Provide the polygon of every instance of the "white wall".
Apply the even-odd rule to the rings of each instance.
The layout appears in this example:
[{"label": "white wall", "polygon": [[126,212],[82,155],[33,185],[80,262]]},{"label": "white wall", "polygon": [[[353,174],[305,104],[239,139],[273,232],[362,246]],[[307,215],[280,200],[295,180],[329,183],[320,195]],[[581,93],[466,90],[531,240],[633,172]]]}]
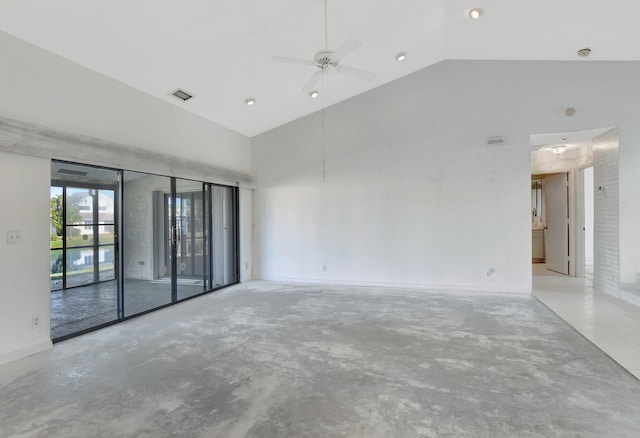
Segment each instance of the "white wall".
[{"label": "white wall", "polygon": [[[0,153],[0,198],[2,202],[0,215],[0,364],[51,347],[49,328],[50,324],[49,277],[49,191],[50,176],[49,160],[4,153]],[[22,242],[17,244],[7,244],[7,231],[20,230],[22,234]],[[36,315],[40,321],[39,327],[32,329],[32,319]]]},{"label": "white wall", "polygon": [[[640,63],[446,61],[327,109],[326,114],[327,183],[321,181],[320,117],[317,113],[256,137],[253,141],[254,164],[257,180],[254,208],[256,235],[254,250],[254,273],[257,278],[380,284],[385,283],[521,291],[530,290],[530,159],[529,134],[539,132],[564,132],[619,125],[621,140],[621,184],[626,184],[626,191],[620,189],[623,201],[632,202],[631,189],[637,187],[640,164],[639,91],[636,85],[640,72]],[[506,135],[510,145],[497,148],[483,146],[487,135]],[[577,115],[571,119],[564,115],[565,107],[577,107]],[[640,259],[621,249],[621,254],[640,264]],[[621,223],[621,236],[630,235],[632,230]],[[495,267],[494,275],[486,278],[485,267]],[[638,223],[640,208],[633,215]]]},{"label": "white wall", "polygon": [[593,263],[594,259],[594,244],[593,240],[594,236],[594,192],[593,167],[588,167],[583,170],[583,194],[584,198],[583,202],[584,212],[584,221],[585,233],[584,231],[585,261],[588,263]]},{"label": "white wall", "polygon": [[253,217],[252,213],[253,201],[253,189],[239,188],[239,208],[241,213],[239,220],[239,230],[240,236],[239,249],[240,253],[239,262],[240,282],[246,282],[252,280],[252,273],[253,257],[252,253],[253,237]]},{"label": "white wall", "polygon": [[[158,99],[8,35],[0,31],[0,117],[41,125],[63,133],[84,135],[211,165],[244,172],[251,171],[251,154],[250,139]],[[48,160],[0,153],[0,198],[4,204],[0,216],[0,246],[2,250],[0,296],[0,362],[24,356],[49,346],[49,265],[48,234],[50,169]],[[22,229],[25,241],[22,245],[9,248],[4,245],[6,229]],[[42,318],[39,330],[31,330],[31,317],[36,314]],[[250,253],[251,238],[242,247]],[[241,216],[252,214],[241,211]]]},{"label": "white wall", "polygon": [[[213,164],[235,170],[247,171],[251,169],[250,139],[244,136],[128,86],[4,33],[0,32],[0,53],[2,57],[2,67],[0,71],[0,116],[45,126],[67,133],[84,135],[157,152],[188,158],[195,161]],[[188,101],[183,106],[188,109]]]},{"label": "white wall", "polygon": [[619,147],[617,130],[612,130],[593,139],[593,183],[595,187],[594,202],[594,274],[593,285],[595,289],[619,297],[620,269],[619,234],[619,168],[618,157]]}]

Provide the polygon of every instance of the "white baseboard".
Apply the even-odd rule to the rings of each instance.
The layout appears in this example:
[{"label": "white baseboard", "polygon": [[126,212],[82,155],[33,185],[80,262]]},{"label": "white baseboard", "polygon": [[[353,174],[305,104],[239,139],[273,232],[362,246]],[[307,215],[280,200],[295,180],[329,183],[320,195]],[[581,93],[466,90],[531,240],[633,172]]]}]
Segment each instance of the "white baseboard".
[{"label": "white baseboard", "polygon": [[52,348],[52,344],[51,339],[47,341],[41,341],[19,349],[0,355],[0,365],[10,362],[44,351],[48,350]]},{"label": "white baseboard", "polygon": [[335,280],[287,277],[269,276],[261,279],[263,281],[268,281],[288,283],[313,284],[321,284],[351,286],[376,287],[389,287],[409,289],[420,289],[428,291],[439,291],[469,293],[480,293],[487,294],[491,293],[502,294],[527,295],[531,295],[532,288],[496,286],[448,284],[445,285],[431,284],[396,283],[378,282]]}]

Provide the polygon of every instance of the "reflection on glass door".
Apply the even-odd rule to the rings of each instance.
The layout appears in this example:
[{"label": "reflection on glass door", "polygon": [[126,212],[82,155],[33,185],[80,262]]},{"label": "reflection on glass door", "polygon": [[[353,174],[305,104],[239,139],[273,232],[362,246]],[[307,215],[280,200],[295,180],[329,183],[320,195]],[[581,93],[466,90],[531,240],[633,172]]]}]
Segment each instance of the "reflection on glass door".
[{"label": "reflection on glass door", "polygon": [[165,218],[172,215],[171,201],[167,204],[167,195],[171,199],[171,178],[135,172],[125,171],[123,175],[123,285],[123,308],[125,317],[148,311],[172,303],[172,280],[170,259],[165,258],[166,251],[171,251],[169,232],[170,225],[166,224]]},{"label": "reflection on glass door", "polygon": [[64,263],[63,240],[62,238],[64,229],[63,210],[63,199],[64,187],[56,186],[51,186],[50,189],[50,291],[64,289]]},{"label": "reflection on glass door", "polygon": [[95,188],[66,187],[65,204],[66,219],[65,226],[66,268],[66,287],[72,287],[89,284],[115,279],[114,250],[114,219],[115,191]]},{"label": "reflection on glass door", "polygon": [[200,182],[176,179],[175,208],[175,237],[177,299],[179,300],[203,293],[208,290],[207,286],[208,258],[207,241],[205,232],[206,226],[204,184]]},{"label": "reflection on glass door", "polygon": [[50,193],[50,277],[52,338],[57,339],[113,321],[117,318],[116,249],[115,234],[117,211],[116,195],[118,174],[116,170],[53,161],[51,166],[52,178]]}]

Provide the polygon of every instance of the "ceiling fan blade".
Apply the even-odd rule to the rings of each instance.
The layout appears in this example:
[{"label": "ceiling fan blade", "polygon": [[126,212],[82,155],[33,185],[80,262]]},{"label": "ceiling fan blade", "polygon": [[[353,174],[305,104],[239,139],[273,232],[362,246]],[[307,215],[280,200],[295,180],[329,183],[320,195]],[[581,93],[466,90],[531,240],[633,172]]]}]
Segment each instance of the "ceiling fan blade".
[{"label": "ceiling fan blade", "polygon": [[336,69],[339,73],[347,75],[355,78],[367,80],[372,80],[377,76],[373,73],[364,70],[349,66],[345,65],[337,65]]},{"label": "ceiling fan blade", "polygon": [[315,66],[316,65],[314,61],[309,60],[294,58],[278,56],[272,57],[272,61],[278,62],[291,63],[296,64],[311,65]]},{"label": "ceiling fan blade", "polygon": [[335,50],[334,50],[331,57],[337,60],[341,60],[344,57],[358,48],[363,44],[356,39],[350,38]]},{"label": "ceiling fan blade", "polygon": [[323,70],[318,70],[318,71],[314,73],[310,79],[301,90],[302,92],[307,93],[313,90],[318,82],[319,82],[322,76],[323,72]]}]

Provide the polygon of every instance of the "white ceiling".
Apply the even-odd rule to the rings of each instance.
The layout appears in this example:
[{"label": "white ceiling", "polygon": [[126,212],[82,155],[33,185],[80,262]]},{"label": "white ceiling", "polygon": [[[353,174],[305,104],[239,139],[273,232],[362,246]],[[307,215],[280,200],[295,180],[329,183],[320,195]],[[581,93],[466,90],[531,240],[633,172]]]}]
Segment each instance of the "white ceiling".
[{"label": "white ceiling", "polygon": [[[323,101],[299,92],[314,71],[314,66],[274,63],[272,56],[310,58],[324,46],[324,0],[59,0],[1,0],[0,5],[0,30],[6,32],[248,136],[253,136],[320,109]],[[326,76],[323,96],[325,105],[333,104],[446,59],[539,60],[574,60],[578,62],[597,60],[640,60],[639,1],[635,0],[393,0],[328,0],[328,27],[329,47],[335,48],[348,38],[358,39],[364,45],[344,59],[344,63],[373,72],[378,76],[371,82],[335,74]],[[196,97],[186,102],[179,101],[168,94],[180,87]],[[466,13],[475,6],[485,10],[480,20],[471,20]],[[576,50],[590,46],[594,53],[586,60],[577,58]],[[408,52],[408,59],[401,63],[394,60],[394,55],[402,51]],[[250,108],[243,103],[246,97],[255,97],[258,103]]]},{"label": "white ceiling", "polygon": [[612,129],[614,127],[605,127],[596,129],[568,132],[537,134],[530,135],[532,152],[540,149],[552,147],[557,145],[564,144],[569,149],[586,145],[590,145],[592,140],[596,137]]}]

